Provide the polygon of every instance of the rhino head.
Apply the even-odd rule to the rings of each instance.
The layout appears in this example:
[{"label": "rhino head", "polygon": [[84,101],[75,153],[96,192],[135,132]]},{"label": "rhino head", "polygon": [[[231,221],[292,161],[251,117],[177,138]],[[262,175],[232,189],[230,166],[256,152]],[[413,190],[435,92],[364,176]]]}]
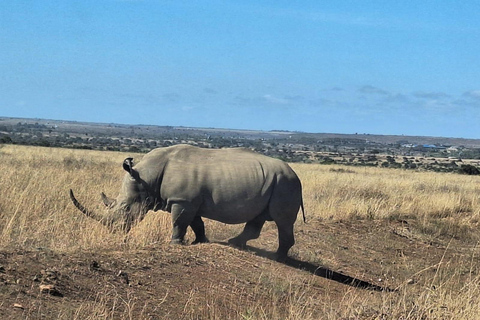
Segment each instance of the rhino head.
[{"label": "rhino head", "polygon": [[101,215],[87,209],[76,199],[70,188],[70,196],[73,203],[79,210],[87,216],[96,220],[103,224],[113,232],[121,231],[128,233],[133,226],[144,218],[148,210],[157,210],[159,206],[151,186],[141,179],[139,174],[133,167],[133,158],[126,158],[123,164],[123,168],[129,173],[125,175],[120,193],[116,199],[109,198],[102,192],[101,194],[102,200],[107,210],[105,214]]}]

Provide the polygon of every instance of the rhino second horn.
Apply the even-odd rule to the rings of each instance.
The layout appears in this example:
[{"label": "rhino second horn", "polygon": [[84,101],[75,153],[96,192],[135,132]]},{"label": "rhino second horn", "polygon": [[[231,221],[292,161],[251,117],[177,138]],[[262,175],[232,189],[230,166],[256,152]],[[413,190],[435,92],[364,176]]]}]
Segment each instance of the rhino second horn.
[{"label": "rhino second horn", "polygon": [[107,207],[111,207],[115,201],[115,200],[106,196],[105,193],[102,192],[101,194],[102,200],[105,206]]}]

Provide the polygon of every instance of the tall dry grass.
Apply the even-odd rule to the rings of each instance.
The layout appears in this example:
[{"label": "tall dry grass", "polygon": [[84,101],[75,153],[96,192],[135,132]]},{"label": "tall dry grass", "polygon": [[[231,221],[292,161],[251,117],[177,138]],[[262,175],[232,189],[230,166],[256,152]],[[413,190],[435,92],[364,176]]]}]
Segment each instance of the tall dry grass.
[{"label": "tall dry grass", "polygon": [[[9,145],[0,149],[0,169],[2,176],[0,183],[0,247],[19,247],[26,248],[45,247],[60,251],[74,251],[82,249],[108,248],[122,242],[121,235],[111,234],[102,226],[86,219],[72,204],[68,194],[69,189],[75,190],[76,196],[88,207],[101,213],[104,209],[100,203],[100,191],[115,197],[124,173],[120,165],[126,156],[119,153],[17,146]],[[140,229],[148,229],[147,236],[158,231],[148,227],[152,217]]]},{"label": "tall dry grass", "polygon": [[477,230],[480,220],[480,177],[461,175],[450,173],[440,173],[377,168],[373,167],[356,167],[328,166],[301,164],[292,164],[303,182],[305,208],[311,218],[323,220],[354,219],[404,219],[411,218],[422,222],[424,226],[424,231],[436,235],[466,236],[466,232]]},{"label": "tall dry grass", "polygon": [[[0,148],[0,249],[45,247],[60,252],[70,252],[79,250],[120,249],[125,246],[121,235],[111,234],[101,225],[83,216],[72,204],[68,195],[68,189],[74,189],[79,200],[91,210],[103,211],[99,195],[102,190],[109,196],[116,196],[124,173],[121,164],[124,158],[132,155],[123,153],[60,149],[7,145]],[[423,232],[432,236],[444,235],[462,237],[471,243],[479,240],[477,233],[480,220],[480,177],[364,167],[325,166],[306,164],[291,164],[303,182],[303,193],[307,219],[329,221],[355,219],[415,219],[424,226]],[[445,264],[438,265],[436,274],[425,281],[432,284],[416,291],[405,285],[401,287],[398,295],[371,295],[352,290],[346,293],[341,306],[335,301],[329,302],[329,292],[327,287],[322,303],[315,302],[316,307],[323,309],[324,319],[480,319],[480,276],[472,271],[466,283],[458,270],[468,270],[468,261],[463,269]],[[239,304],[231,307],[235,315],[244,319],[313,319],[310,309],[305,306],[313,303],[302,288],[292,285],[292,280],[274,278],[272,287],[271,302],[261,301],[245,310]],[[170,236],[170,216],[159,212],[148,214],[144,222],[132,230],[128,246],[136,248],[156,242],[167,243]],[[96,314],[95,318],[112,319],[100,296],[96,305],[84,305],[77,311],[79,315]],[[224,227],[217,223],[208,233],[213,239],[225,239],[236,233],[240,227]],[[213,301],[204,318],[217,318],[216,314],[223,314]],[[135,155],[137,162],[143,155]]]},{"label": "tall dry grass", "polygon": [[[124,158],[132,155],[121,153],[47,148],[7,145],[0,149],[0,171],[2,175],[0,182],[0,246],[43,246],[63,250],[89,249],[116,242],[118,236],[109,234],[103,227],[84,218],[72,205],[67,191],[73,188],[78,199],[90,209],[103,212],[99,194],[103,191],[112,198],[117,195],[124,172],[120,165]],[[465,233],[465,229],[477,228],[480,221],[480,178],[476,176],[362,167],[327,166],[307,164],[291,164],[302,181],[305,207],[308,219],[331,220],[354,219],[397,219],[412,218],[424,222],[426,231],[434,233]],[[169,226],[169,215],[158,213],[147,215],[147,220],[132,231],[132,241],[141,245],[157,241],[168,241]],[[210,230],[217,238],[222,236],[226,230]],[[143,155],[139,154],[134,157],[139,160]]]}]

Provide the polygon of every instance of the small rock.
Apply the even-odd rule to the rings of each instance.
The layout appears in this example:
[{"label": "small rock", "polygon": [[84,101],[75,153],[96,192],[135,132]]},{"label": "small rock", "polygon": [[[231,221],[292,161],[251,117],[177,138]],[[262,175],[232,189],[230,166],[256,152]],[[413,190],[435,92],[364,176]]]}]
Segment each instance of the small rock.
[{"label": "small rock", "polygon": [[49,270],[42,270],[41,273],[45,278],[46,280],[53,281],[58,279],[58,273],[57,271]]},{"label": "small rock", "polygon": [[119,277],[123,278],[126,284],[129,284],[129,280],[128,275],[127,273],[121,270],[120,270],[117,275],[117,277]]},{"label": "small rock", "polygon": [[49,294],[53,296],[63,296],[57,289],[54,285],[50,284],[44,284],[39,286],[40,290],[40,292],[45,294]]},{"label": "small rock", "polygon": [[406,284],[410,285],[415,283],[415,280],[411,278],[407,280],[406,283]]},{"label": "small rock", "polygon": [[55,290],[56,290],[54,285],[48,284],[43,284],[39,286],[40,292],[43,293],[49,293]]},{"label": "small rock", "polygon": [[24,306],[18,303],[14,303],[13,306],[13,308],[20,309],[25,309]]},{"label": "small rock", "polygon": [[90,264],[90,266],[89,266],[91,270],[98,270],[100,269],[100,265],[97,261],[93,260]]}]

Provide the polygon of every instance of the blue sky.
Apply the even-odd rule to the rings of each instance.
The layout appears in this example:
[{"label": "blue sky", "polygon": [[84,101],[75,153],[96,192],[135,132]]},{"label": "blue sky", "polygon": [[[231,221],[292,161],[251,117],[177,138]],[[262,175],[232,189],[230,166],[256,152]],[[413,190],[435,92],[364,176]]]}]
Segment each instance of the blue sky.
[{"label": "blue sky", "polygon": [[29,117],[84,121],[269,130],[293,130],[311,132],[393,134],[480,138],[480,1],[459,1],[309,1],[222,1],[216,0],[192,1],[126,0],[41,1],[1,0],[0,8],[0,116]]}]

